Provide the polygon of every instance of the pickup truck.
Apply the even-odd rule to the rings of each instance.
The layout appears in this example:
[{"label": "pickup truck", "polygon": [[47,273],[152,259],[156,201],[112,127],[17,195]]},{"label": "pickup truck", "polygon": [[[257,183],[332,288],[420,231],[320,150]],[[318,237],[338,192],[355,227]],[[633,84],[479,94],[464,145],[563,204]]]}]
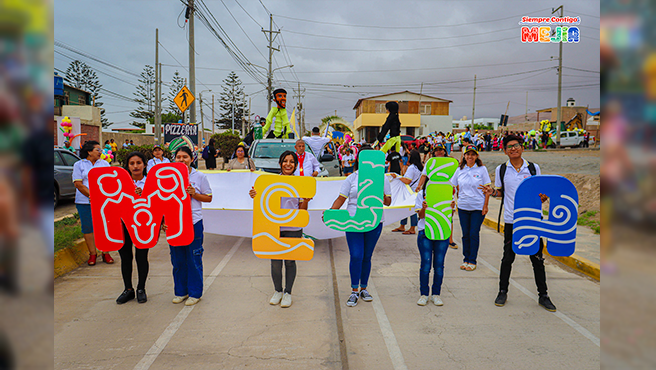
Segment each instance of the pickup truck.
[{"label": "pickup truck", "polygon": [[[584,147],[584,136],[575,131],[562,131],[560,138],[560,147]],[[590,145],[594,145],[594,137],[591,136],[589,142]],[[555,136],[555,131],[554,134]]]}]

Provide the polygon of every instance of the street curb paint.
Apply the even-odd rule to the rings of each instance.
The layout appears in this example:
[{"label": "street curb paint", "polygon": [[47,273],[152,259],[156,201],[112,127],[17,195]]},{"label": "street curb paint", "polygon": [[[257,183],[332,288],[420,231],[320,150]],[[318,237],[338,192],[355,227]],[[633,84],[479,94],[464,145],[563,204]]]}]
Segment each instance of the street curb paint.
[{"label": "street curb paint", "polygon": [[57,251],[54,256],[54,277],[55,279],[77,268],[81,265],[86,262],[89,256],[87,245],[84,239],[78,239],[73,246]]},{"label": "street curb paint", "polygon": [[[556,257],[552,256],[547,252],[547,248],[543,248],[544,255],[548,256],[569,267],[597,281],[600,281],[600,265],[580,256],[574,254],[568,257]],[[482,223],[496,231],[497,227],[497,221],[491,219],[486,217]],[[500,233],[504,234],[504,226],[503,223],[500,227]]]}]

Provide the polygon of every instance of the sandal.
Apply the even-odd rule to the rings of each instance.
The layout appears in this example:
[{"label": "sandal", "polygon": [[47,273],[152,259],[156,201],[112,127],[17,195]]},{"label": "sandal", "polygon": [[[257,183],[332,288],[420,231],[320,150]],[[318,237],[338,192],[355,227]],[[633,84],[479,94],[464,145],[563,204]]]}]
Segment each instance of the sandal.
[{"label": "sandal", "polygon": [[468,264],[468,266],[464,269],[467,271],[474,271],[476,269],[476,265],[472,264]]},{"label": "sandal", "polygon": [[464,263],[460,265],[460,269],[462,270],[466,270],[468,266],[468,263]]},{"label": "sandal", "polygon": [[406,230],[408,231],[405,231],[401,234],[406,235],[411,235],[415,234],[415,232],[410,230]]},{"label": "sandal", "polygon": [[453,249],[458,249],[458,245],[454,242],[455,243],[451,243],[450,242],[449,247]]},{"label": "sandal", "polygon": [[105,263],[109,264],[113,264],[115,262],[109,253],[102,253],[102,258]]},{"label": "sandal", "polygon": [[97,254],[94,254],[89,256],[88,263],[89,266],[92,266],[96,264]]},{"label": "sandal", "polygon": [[404,232],[406,231],[404,227],[402,230],[399,226],[399,228],[393,229],[392,232]]}]

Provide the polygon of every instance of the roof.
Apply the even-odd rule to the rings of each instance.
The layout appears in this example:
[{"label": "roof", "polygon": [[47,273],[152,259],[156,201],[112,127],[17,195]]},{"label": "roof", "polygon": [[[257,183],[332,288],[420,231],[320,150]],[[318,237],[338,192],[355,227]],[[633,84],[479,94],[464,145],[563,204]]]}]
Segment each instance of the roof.
[{"label": "roof", "polygon": [[92,94],[88,91],[72,86],[65,83],[64,82],[64,87],[68,87],[68,88],[80,91],[90,95]]},{"label": "roof", "polygon": [[406,90],[404,91],[397,92],[393,93],[390,93],[379,95],[362,98],[358,100],[353,108],[353,109],[357,109],[357,108],[363,100],[367,100],[375,98],[383,97],[393,95],[407,93],[439,100],[443,102],[447,102],[451,103],[452,101],[424,94],[420,94]]}]

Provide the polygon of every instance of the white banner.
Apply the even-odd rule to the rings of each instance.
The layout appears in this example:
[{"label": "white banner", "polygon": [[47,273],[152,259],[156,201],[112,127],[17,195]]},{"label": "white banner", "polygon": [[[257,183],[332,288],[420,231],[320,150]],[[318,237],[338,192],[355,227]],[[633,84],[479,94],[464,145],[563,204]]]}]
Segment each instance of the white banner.
[{"label": "white banner", "polygon": [[[248,193],[254,184],[256,178],[261,175],[270,176],[280,176],[259,171],[253,172],[246,170],[234,170],[229,172],[219,171],[203,171],[207,176],[212,189],[213,201],[209,203],[203,203],[204,230],[208,233],[242,237],[252,237],[253,202]],[[322,218],[323,211],[330,208],[337,197],[345,177],[331,177],[327,178],[317,178],[317,193],[309,204],[310,221],[308,226],[302,228],[305,234],[316,239],[328,239],[344,236],[344,232],[331,229],[324,225]],[[386,176],[386,181],[390,181],[392,192],[392,202],[390,206],[384,208],[384,225],[390,224],[412,215],[415,202],[416,193],[398,179]],[[346,209],[347,201],[341,208]]]}]

